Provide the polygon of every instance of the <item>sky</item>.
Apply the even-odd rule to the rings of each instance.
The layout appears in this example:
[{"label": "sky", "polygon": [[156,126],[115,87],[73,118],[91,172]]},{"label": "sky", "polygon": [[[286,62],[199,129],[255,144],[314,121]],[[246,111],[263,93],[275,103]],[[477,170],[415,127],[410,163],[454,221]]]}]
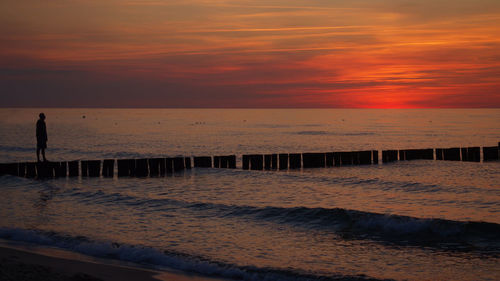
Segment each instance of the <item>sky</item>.
[{"label": "sky", "polygon": [[150,0],[1,0],[0,5],[0,107],[110,107],[279,108],[500,108],[500,1],[496,0],[349,0],[213,0],[184,0],[172,1]]}]

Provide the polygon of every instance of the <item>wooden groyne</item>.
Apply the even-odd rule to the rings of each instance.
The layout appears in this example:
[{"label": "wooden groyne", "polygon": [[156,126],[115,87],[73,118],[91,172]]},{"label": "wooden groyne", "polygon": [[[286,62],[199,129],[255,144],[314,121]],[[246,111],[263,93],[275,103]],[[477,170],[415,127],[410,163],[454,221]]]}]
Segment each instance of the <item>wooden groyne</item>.
[{"label": "wooden groyne", "polygon": [[[0,175],[10,175],[31,178],[86,177],[114,177],[116,171],[118,177],[160,177],[193,168],[216,168],[237,169],[237,155],[224,155],[222,156],[203,156],[129,159],[80,160],[56,162],[38,162],[4,163],[0,164]],[[361,151],[314,153],[251,154],[242,156],[241,169],[246,170],[291,170],[305,168],[322,168],[359,165],[378,165],[380,152],[376,150]],[[438,160],[457,161],[480,162],[482,157],[483,162],[498,161],[500,157],[500,141],[497,146],[485,147],[466,147],[388,150],[381,151],[381,163],[388,163],[398,161],[421,160]]]}]

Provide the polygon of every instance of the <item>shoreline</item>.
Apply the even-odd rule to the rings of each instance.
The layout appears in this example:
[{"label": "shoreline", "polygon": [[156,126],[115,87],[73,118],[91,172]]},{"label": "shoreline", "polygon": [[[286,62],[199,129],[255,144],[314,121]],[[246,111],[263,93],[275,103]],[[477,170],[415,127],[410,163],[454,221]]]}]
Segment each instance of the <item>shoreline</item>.
[{"label": "shoreline", "polygon": [[221,281],[226,279],[206,277],[177,271],[164,271],[145,268],[129,263],[123,263],[119,261],[99,259],[64,250],[41,247],[34,245],[0,243],[0,280],[19,281],[28,281],[32,280],[43,281],[109,281],[132,280],[143,281],[169,281],[173,280],[186,281]]}]

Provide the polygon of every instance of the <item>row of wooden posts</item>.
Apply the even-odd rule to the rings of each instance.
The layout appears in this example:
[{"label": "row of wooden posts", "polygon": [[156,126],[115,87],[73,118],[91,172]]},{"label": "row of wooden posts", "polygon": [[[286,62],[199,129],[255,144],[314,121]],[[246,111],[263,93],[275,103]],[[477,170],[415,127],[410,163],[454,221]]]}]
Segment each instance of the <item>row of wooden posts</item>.
[{"label": "row of wooden posts", "polygon": [[[132,177],[163,176],[188,169],[194,168],[223,168],[236,169],[236,155],[227,155],[225,156],[213,156],[136,159],[127,159],[83,160],[56,162],[44,162],[8,163],[0,164],[0,175],[7,174],[16,176],[32,178],[75,177],[79,176],[86,177],[114,177],[116,163],[117,177]],[[263,154],[243,155],[241,168],[245,170],[282,170],[306,168],[319,168],[341,166],[379,164],[379,151],[375,150],[365,151],[315,153]],[[481,162],[481,147],[468,147],[463,148],[412,149],[406,150],[382,150],[382,163],[420,159]],[[499,160],[500,148],[500,142],[498,146],[488,147],[482,147],[483,161],[494,161]]]}]

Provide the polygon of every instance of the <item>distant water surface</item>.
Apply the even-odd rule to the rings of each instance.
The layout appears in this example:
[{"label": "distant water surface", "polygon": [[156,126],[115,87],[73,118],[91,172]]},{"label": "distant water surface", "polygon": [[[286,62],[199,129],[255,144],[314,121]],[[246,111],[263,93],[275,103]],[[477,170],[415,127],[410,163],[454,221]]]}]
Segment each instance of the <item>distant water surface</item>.
[{"label": "distant water surface", "polygon": [[[0,176],[0,238],[63,248],[86,254],[243,280],[364,280],[369,278],[403,280],[500,280],[500,162],[478,163],[419,160],[376,165],[289,171],[253,171],[217,169],[196,169],[162,178],[76,178],[39,181],[8,176]],[[474,146],[495,146],[500,140],[500,110],[307,110],[143,109],[0,109],[0,162],[35,160],[35,123],[39,112],[45,112],[49,138],[47,155],[50,160],[59,160],[237,154],[255,153],[316,152]]]},{"label": "distant water surface", "polygon": [[456,110],[388,110],[338,109],[332,110],[310,109],[105,109],[0,109],[0,161],[33,160],[35,143],[35,125],[39,112],[45,112],[49,138],[49,154],[55,159],[86,159],[94,157],[129,157],[171,155],[239,154],[246,153],[266,153],[376,149],[423,148],[496,145],[500,138],[500,110],[494,109]]}]

